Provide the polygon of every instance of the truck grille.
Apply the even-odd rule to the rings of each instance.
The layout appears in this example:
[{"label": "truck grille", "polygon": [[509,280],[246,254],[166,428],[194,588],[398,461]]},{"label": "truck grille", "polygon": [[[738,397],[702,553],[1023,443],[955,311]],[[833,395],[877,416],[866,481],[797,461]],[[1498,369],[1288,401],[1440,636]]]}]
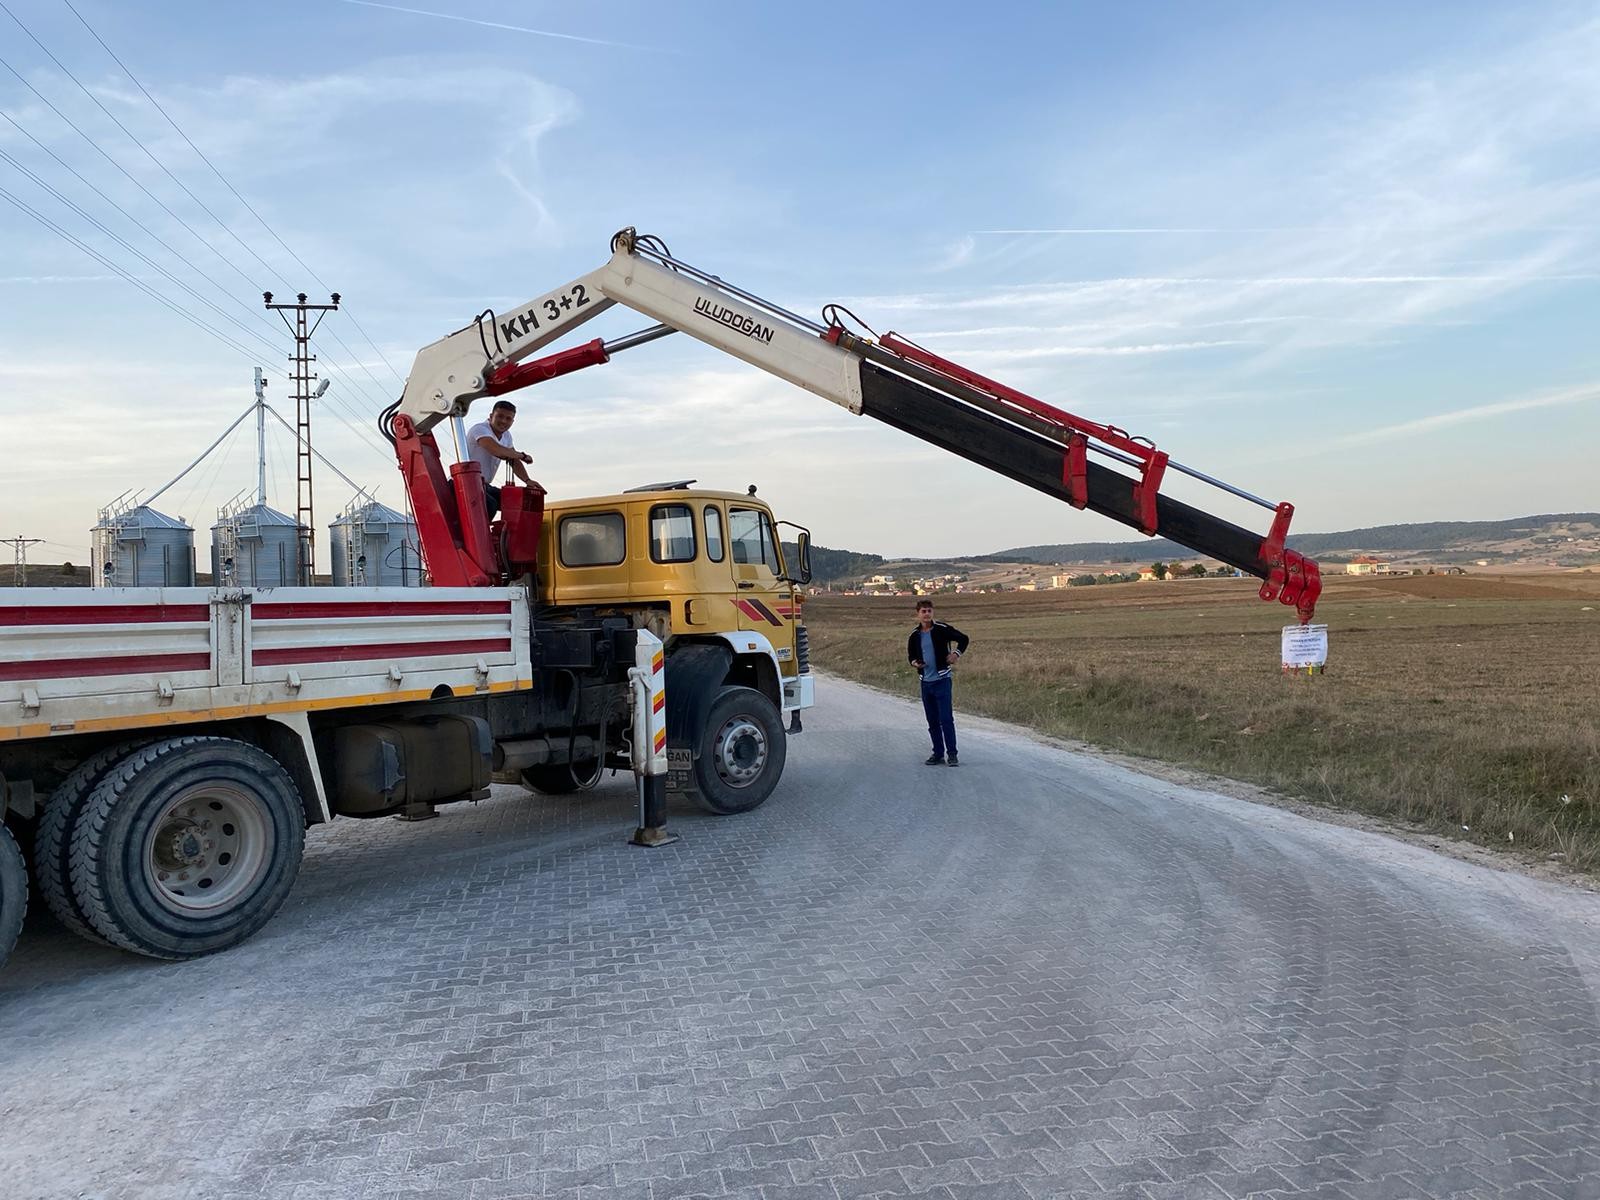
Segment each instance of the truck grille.
[{"label": "truck grille", "polygon": [[809,641],[808,632],[804,624],[797,624],[796,631],[796,649],[798,668],[798,673],[803,674],[810,672],[809,650]]}]

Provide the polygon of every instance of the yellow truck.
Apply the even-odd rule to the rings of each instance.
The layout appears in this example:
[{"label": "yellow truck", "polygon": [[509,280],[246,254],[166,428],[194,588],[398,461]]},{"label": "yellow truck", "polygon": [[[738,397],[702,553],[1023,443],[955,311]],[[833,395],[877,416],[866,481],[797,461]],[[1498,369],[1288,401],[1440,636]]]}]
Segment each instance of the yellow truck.
[{"label": "yellow truck", "polygon": [[[809,578],[809,531],[796,526],[793,547],[800,562],[786,565],[779,524],[751,487],[747,494],[693,489],[687,480],[642,487],[614,495],[565,501],[547,506],[542,532],[534,621],[558,630],[572,619],[622,617],[657,636],[665,645],[668,790],[696,798],[719,814],[747,811],[764,801],[780,779],[785,759],[784,713],[790,716],[789,732],[800,731],[800,711],[815,703],[800,588]],[[522,768],[522,780],[535,790],[559,793],[579,787],[597,762],[570,759]]]}]

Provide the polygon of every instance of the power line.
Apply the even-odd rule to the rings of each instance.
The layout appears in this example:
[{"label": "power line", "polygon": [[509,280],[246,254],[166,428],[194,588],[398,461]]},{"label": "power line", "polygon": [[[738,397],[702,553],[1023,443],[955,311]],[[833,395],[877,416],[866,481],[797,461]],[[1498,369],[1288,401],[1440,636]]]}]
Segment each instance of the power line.
[{"label": "power line", "polygon": [[[331,335],[338,344],[350,357],[352,362],[363,370],[373,383],[379,390],[379,394],[383,395],[385,386],[377,378],[354,351],[347,345],[335,333]],[[391,374],[395,374],[394,370],[386,361],[379,350],[379,358],[385,365],[390,370]],[[345,309],[344,315],[350,319],[354,325],[356,323],[354,317]],[[399,380],[402,390],[404,386],[404,380]],[[386,398],[381,408],[389,402]],[[355,327],[360,328],[359,323]]]},{"label": "power line", "polygon": [[79,239],[57,225],[3,188],[0,188],[0,196],[62,238],[70,242],[110,270],[189,322],[249,359],[255,359],[257,355],[155,290]]},{"label": "power line", "polygon": [[1,148],[0,157],[46,192],[177,286],[198,302],[207,306],[221,318],[231,323],[247,337],[253,337],[272,350],[277,350],[264,338],[179,279],[164,267],[122,238]]},{"label": "power line", "polygon": [[[90,136],[29,82],[6,59],[0,58],[0,62],[20,82],[88,144],[165,212],[187,230],[197,241],[254,288],[258,287],[254,280],[130,173]],[[4,2],[0,0],[0,7],[29,37],[122,131],[215,222],[219,225],[259,263],[270,272],[276,273],[272,267],[246,243],[190,189],[130,130],[93,95],[61,60],[55,56]],[[8,114],[0,113],[32,142],[170,253],[224,295],[244,307],[227,289],[196,264],[180,253],[53,152]],[[120,238],[15,160],[7,158],[12,164],[90,223],[165,276],[195,299],[205,304],[248,336],[261,337],[245,328],[243,324],[203,297],[134,247]],[[206,164],[241,201],[290,255],[315,277],[315,272],[298,257],[254,209],[221,174],[154,98],[76,10],[72,10],[78,19],[157,109],[190,145]],[[383,386],[349,346],[335,334],[334,338],[340,346],[363,371],[378,389],[379,401],[374,407],[382,407],[385,402]],[[215,336],[224,336],[149,288],[143,288],[146,292]],[[354,393],[365,394],[365,388],[360,382],[343,370],[338,363],[323,356],[323,360],[328,367],[341,375]],[[381,454],[383,450],[369,434],[362,434],[356,425],[349,426],[365,444]],[[51,228],[61,236],[93,254],[86,245],[51,223]],[[95,256],[119,274],[142,287],[132,276],[100,256]],[[390,372],[400,379],[374,342],[373,348]],[[38,221],[46,220],[34,211],[28,210]],[[365,336],[365,332],[352,317],[352,321]],[[247,309],[255,315],[262,316],[259,311]],[[21,203],[8,195],[13,203]],[[273,369],[281,377],[283,372]]]},{"label": "power line", "polygon": [[253,290],[260,291],[259,286],[235,264],[220,252],[186,221],[111,156],[99,143],[68,117],[14,68],[9,61],[0,56],[0,63],[21,83],[107,161],[206,248],[216,255],[232,270],[248,283]]},{"label": "power line", "polygon": [[275,270],[250,247],[185,184],[130,130],[39,39],[26,24],[21,21],[4,2],[0,0],[0,7],[69,79],[124,133],[134,142],[145,155],[219,226],[227,233],[271,275]]},{"label": "power line", "polygon": [[[58,155],[8,113],[0,111],[0,115],[27,139],[127,220],[224,296],[255,318],[266,319],[259,311],[248,307],[214,277],[173,247],[144,223]],[[0,150],[1,154],[17,169],[110,237],[245,333],[257,337],[274,354],[278,349],[206,298],[114,233],[18,161]],[[351,390],[372,399],[357,379],[350,375],[334,360],[323,356],[322,361],[348,384]],[[368,433],[361,433],[355,424],[350,426],[366,444],[386,458],[388,452]],[[285,377],[281,369],[269,368],[281,378]],[[354,356],[350,348],[338,339],[341,346]],[[381,408],[385,401],[380,397],[375,407]]]},{"label": "power line", "polygon": [[371,347],[402,389],[404,388],[405,380],[396,370],[353,314],[346,313],[351,322],[367,343]]},{"label": "power line", "polygon": [[[8,113],[0,111],[1,116],[39,149],[119,213],[127,220],[210,285],[220,294],[237,305],[253,318],[265,320],[264,315],[240,301],[236,295],[211,275],[175,248],[136,216],[130,212],[52,150]],[[27,170],[13,160],[20,170]],[[278,347],[274,344],[271,349],[276,352]],[[282,371],[274,371],[282,377]]]},{"label": "power line", "polygon": [[[70,127],[94,149],[128,179],[136,185],[147,196],[159,206],[170,216],[187,230],[203,246],[214,254],[226,265],[248,283],[250,283],[253,289],[259,291],[259,285],[226,256],[222,253],[196,230],[184,220],[114,159],[90,136],[67,116],[36,88],[30,83],[4,58],[0,58],[0,62],[16,78]],[[149,150],[147,146],[98,100],[81,82],[32,32],[11,10],[4,2],[4,0],[0,0],[0,7],[34,42],[92,101],[139,147],[142,152],[154,162],[188,195],[220,226],[264,267],[270,272],[276,273],[272,267],[268,264],[237,235],[227,223],[223,221],[197,196],[185,185]],[[115,207],[131,220],[140,226],[149,235],[156,240],[198,274],[205,278],[226,295],[232,296],[229,292],[197,266],[164,242],[140,222],[139,222],[97,188],[91,184],[79,173],[66,164],[56,155],[29,133],[13,118],[8,114],[0,113],[14,126],[24,133],[32,141],[67,169],[109,203]],[[129,71],[129,76],[142,91],[145,91],[142,87]],[[345,345],[346,352],[350,354],[353,359],[358,357]],[[382,359],[381,349],[378,353]],[[374,383],[378,383],[375,376]],[[163,111],[163,116],[168,115]],[[382,407],[381,402],[377,407]],[[122,67],[126,72],[126,66]],[[180,135],[183,132],[179,128]],[[158,111],[161,106],[157,105]],[[169,123],[172,118],[168,117]],[[118,61],[120,67],[122,62]],[[96,34],[97,40],[100,40]],[[113,54],[113,58],[117,57]]]},{"label": "power line", "polygon": [[[393,466],[393,452],[389,447],[380,445],[372,434],[369,427],[364,427],[359,423],[359,415],[343,401],[338,401],[335,408],[329,410],[331,415],[348,429],[366,446],[372,449]],[[321,398],[325,406],[333,401],[332,391]]]},{"label": "power line", "polygon": [[[218,169],[139,80],[69,0],[62,0],[65,5],[106,52],[216,177],[290,256],[326,291],[332,290],[316,273],[283,239],[266,220]],[[404,381],[380,349],[352,314],[346,309],[347,318],[377,354],[380,360],[403,388]],[[359,362],[354,352],[344,347],[352,359]]]}]

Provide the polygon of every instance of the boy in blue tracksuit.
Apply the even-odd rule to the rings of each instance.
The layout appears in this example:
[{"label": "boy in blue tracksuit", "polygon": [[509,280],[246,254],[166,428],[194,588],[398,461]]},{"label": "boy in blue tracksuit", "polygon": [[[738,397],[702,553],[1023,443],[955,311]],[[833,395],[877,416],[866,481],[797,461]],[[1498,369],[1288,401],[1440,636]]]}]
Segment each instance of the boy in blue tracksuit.
[{"label": "boy in blue tracksuit", "polygon": [[953,692],[952,667],[971,643],[969,637],[951,625],[934,619],[932,599],[922,598],[916,604],[918,624],[908,638],[908,661],[920,672],[922,698],[932,745],[932,752],[925,765],[959,765],[953,717]]}]

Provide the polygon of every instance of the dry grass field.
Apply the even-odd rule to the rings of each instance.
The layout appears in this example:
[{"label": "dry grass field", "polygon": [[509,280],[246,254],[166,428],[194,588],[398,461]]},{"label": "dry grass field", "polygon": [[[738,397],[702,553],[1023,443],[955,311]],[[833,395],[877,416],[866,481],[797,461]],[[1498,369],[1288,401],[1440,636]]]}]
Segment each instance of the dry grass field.
[{"label": "dry grass field", "polygon": [[[1329,579],[1316,617],[1331,628],[1327,673],[1284,677],[1279,668],[1279,632],[1293,611],[1257,600],[1254,580],[1214,579],[1082,587],[1049,592],[937,597],[937,613],[975,639],[957,672],[956,711],[998,717],[1060,736],[1268,786],[1286,795],[1403,820],[1455,836],[1559,860],[1580,871],[1600,872],[1600,573]],[[903,655],[915,599],[823,596],[805,605],[815,661],[823,669],[913,697],[918,684]],[[920,747],[916,730],[908,730],[908,755]]]}]

